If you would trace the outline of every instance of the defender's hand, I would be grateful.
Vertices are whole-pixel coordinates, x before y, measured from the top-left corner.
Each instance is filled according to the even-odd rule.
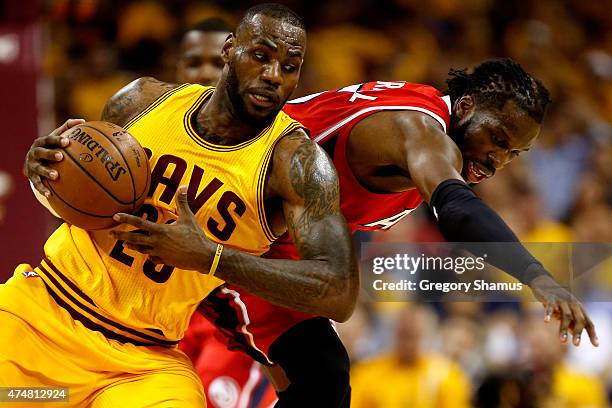
[[[545,275],[536,278],[530,282],[530,286],[536,298],[542,303],[546,310],[545,321],[548,322],[553,317],[560,321],[560,328],[559,333],[561,342],[566,343],[568,336],[568,329],[573,335],[573,344],[577,347],[580,343],[580,337],[585,328],[594,347],[599,345],[594,325],[588,315],[582,304],[567,290],[549,276]]]
[[[177,192],[176,200],[178,213],[178,219],[171,224],[157,224],[129,214],[119,213],[114,216],[115,221],[131,225],[140,229],[136,231],[112,231],[111,233],[116,239],[125,241],[126,247],[148,255],[154,263],[170,265],[187,270],[196,270],[203,273],[207,273],[216,246],[205,236],[189,206],[187,198],[187,186],[180,186]]]
[[[26,156],[23,171],[24,175],[31,181],[36,190],[48,198],[52,193],[43,185],[42,178],[46,178],[56,180],[59,176],[58,172],[45,165],[50,162],[58,162],[63,159],[63,155],[61,151],[56,149],[59,147],[66,147],[69,143],[69,139],[59,136],[65,131],[74,126],[85,123],[84,119],[68,119],[63,125],[53,131],[49,135],[36,138]]]

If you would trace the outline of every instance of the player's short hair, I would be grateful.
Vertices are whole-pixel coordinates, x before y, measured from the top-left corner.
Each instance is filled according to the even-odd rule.
[[[501,109],[508,100],[514,100],[516,104],[538,123],[542,123],[547,108],[551,101],[549,92],[540,81],[529,74],[516,62],[508,58],[486,61],[475,67],[472,73],[468,73],[466,69],[450,69],[449,77],[446,81],[448,88],[447,93],[454,102],[465,95],[472,95],[478,102]]]
[[[247,10],[238,25],[236,31],[237,34],[245,25],[249,23],[252,18],[257,15],[264,15],[275,18],[279,20],[288,22],[290,24],[303,30],[305,30],[305,25],[303,19],[289,8],[283,5],[275,3],[264,3],[252,7]]]
[[[189,27],[184,33],[192,31],[213,32],[232,33],[233,29],[226,21],[220,18],[214,17],[202,20]]]

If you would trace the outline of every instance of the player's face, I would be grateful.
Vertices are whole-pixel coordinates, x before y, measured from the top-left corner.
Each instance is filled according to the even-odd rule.
[[[463,169],[462,174],[465,180],[470,183],[478,183],[494,175],[496,171],[500,169],[531,147],[532,141],[537,137],[541,126],[513,101],[508,101],[501,110],[493,107],[479,108],[472,98],[468,96],[457,102],[455,110],[457,122],[452,130],[454,139],[458,141],[463,157]]]
[[[180,56],[177,65],[177,80],[181,83],[189,82],[209,86],[215,85],[221,76],[224,64],[221,54],[222,48],[230,32],[207,32],[192,30],[185,35],[181,44]]]
[[[241,120],[258,125],[264,125],[273,119],[296,88],[305,51],[306,37],[305,31],[286,22],[264,15],[256,15],[248,26],[242,29],[236,36],[229,39],[224,47],[224,55],[227,65],[227,90],[234,109]]]

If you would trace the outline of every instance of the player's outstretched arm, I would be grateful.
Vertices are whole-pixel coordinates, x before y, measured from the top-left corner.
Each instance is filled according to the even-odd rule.
[[[63,161],[63,154],[60,148],[68,146],[69,142],[68,138],[59,136],[70,128],[85,122],[85,119],[68,119],[65,123],[47,135],[36,138],[27,153],[24,164],[23,173],[30,181],[36,190],[48,198],[51,193],[44,185],[42,181],[45,177],[54,181],[60,175],[49,167],[48,163]],[[100,120],[108,121],[123,126],[147,107],[166,91],[173,89],[176,85],[164,83],[150,77],[144,77],[136,80],[127,85],[110,98],[106,104]]]
[[[224,280],[281,306],[330,318],[339,321],[346,321],[352,313],[357,297],[359,285],[359,276],[351,239],[344,219],[339,209],[339,189],[336,171],[328,157],[301,129],[282,139],[275,148],[272,165],[266,185],[266,197],[281,199],[288,228],[302,259],[297,261],[261,258],[226,247],[223,251],[215,275]],[[156,224],[128,214],[119,214],[114,217],[117,221],[131,224],[146,233],[119,231],[112,232],[116,239],[123,240],[129,248],[147,254],[153,262],[171,265],[183,269],[208,273],[211,268],[216,245],[205,236],[188,205],[185,187],[180,187],[177,194],[178,221],[172,224]]]
[[[536,297],[546,308],[546,320],[553,316],[560,320],[560,338],[562,342],[567,342],[568,330],[572,332],[574,345],[579,345],[582,332],[585,328],[593,345],[599,345],[594,326],[583,306],[572,294],[556,282],[544,268],[523,246],[516,236],[501,218],[477,196],[461,177],[462,158],[459,149],[443,131],[439,124],[427,115],[416,112],[398,112],[390,119],[393,123],[389,124],[399,139],[398,144],[400,148],[396,164],[407,172],[423,197],[432,207],[440,229],[446,239],[452,242],[501,242],[514,244],[501,246],[487,253],[489,262],[531,287]]]

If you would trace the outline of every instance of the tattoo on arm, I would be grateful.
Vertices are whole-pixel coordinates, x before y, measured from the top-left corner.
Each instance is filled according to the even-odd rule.
[[[339,186],[337,178],[333,169],[316,145],[300,136],[300,144],[291,157],[289,175],[291,185],[296,194],[303,200],[303,211],[299,215],[290,210],[287,220],[289,230],[296,241],[295,243],[299,252],[305,255],[309,253],[308,240],[310,231],[313,223],[318,221],[330,214],[337,214],[339,210]],[[289,136],[298,141],[298,136]]]
[[[129,93],[120,97],[113,96],[106,104],[102,113],[101,118],[102,120],[117,124],[117,125],[122,126],[131,120],[134,115],[127,114],[132,111],[131,106],[133,103],[134,96]]]
[[[143,77],[132,82],[120,90],[108,100],[104,108],[101,116],[101,120],[108,121],[123,126],[145,109],[161,95],[167,91],[176,87],[176,85],[165,83],[149,77]]]
[[[336,171],[324,152],[303,134],[287,137],[293,152],[279,158],[278,162],[287,167],[275,173],[274,177],[281,175],[276,181],[284,191],[281,195],[288,228],[301,258],[299,261],[247,257],[236,251],[231,250],[224,254],[217,275],[223,279],[279,305],[308,313],[318,314],[335,320],[344,321],[350,316],[356,300],[359,284],[359,279],[352,244],[346,223],[339,209],[339,186]]]

